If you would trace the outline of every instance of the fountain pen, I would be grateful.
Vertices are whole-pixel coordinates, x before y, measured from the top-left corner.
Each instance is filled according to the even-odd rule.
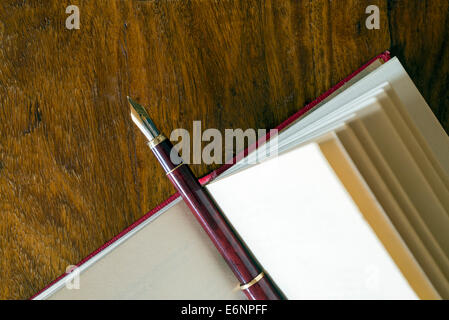
[[[255,261],[221,213],[211,196],[202,187],[187,164],[185,164],[168,139],[160,133],[144,108],[128,97],[131,108],[131,118],[148,140],[148,145],[162,166],[168,178],[173,184],[204,230],[235,275],[240,284],[240,288],[249,300],[281,300],[281,295]]]

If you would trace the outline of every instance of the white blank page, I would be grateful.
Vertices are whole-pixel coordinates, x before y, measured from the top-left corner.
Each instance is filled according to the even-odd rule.
[[[312,143],[274,158],[213,183],[207,187],[231,223],[254,254],[265,270],[289,299],[417,299],[416,295],[368,224],[365,220],[322,154],[317,144]]]

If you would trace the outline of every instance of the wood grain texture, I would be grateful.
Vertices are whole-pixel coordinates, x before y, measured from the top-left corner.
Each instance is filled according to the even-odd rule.
[[[77,1],[81,14],[81,30],[65,29],[65,8],[71,1],[49,0],[4,0],[0,5],[0,298],[27,298],[134,221],[175,191],[130,119],[126,98],[128,94],[149,108],[161,130],[168,134],[175,128],[192,129],[192,121],[201,120],[204,128],[272,128],[374,56],[390,48],[393,55],[397,55],[445,128],[449,130],[449,35],[449,1],[360,1],[352,0],[316,1],[123,1],[117,0]],[[381,30],[367,30],[365,8],[371,4],[380,6]],[[214,169],[217,165],[195,165],[191,167],[199,177]]]

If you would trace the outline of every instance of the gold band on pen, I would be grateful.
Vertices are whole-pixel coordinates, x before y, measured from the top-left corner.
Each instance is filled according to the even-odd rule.
[[[163,134],[160,134],[153,139],[147,143],[148,145],[151,149],[153,148],[162,142],[167,139]]]
[[[177,169],[185,163],[181,163],[174,168],[167,172],[166,175],[170,174],[171,173]]]
[[[240,284],[240,289],[243,290],[245,290],[249,288],[258,282],[265,276],[264,272],[262,272],[253,279],[249,282],[245,284],[241,285]]]

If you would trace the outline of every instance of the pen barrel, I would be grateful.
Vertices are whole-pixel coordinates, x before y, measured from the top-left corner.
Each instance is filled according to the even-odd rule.
[[[155,145],[150,145],[153,152],[163,167],[168,177],[171,181],[200,224],[208,235],[241,284],[241,289],[250,300],[276,300],[281,299],[281,296],[241,242],[221,213],[211,197],[202,187],[187,164],[183,164],[181,159],[169,140],[166,139]]]

